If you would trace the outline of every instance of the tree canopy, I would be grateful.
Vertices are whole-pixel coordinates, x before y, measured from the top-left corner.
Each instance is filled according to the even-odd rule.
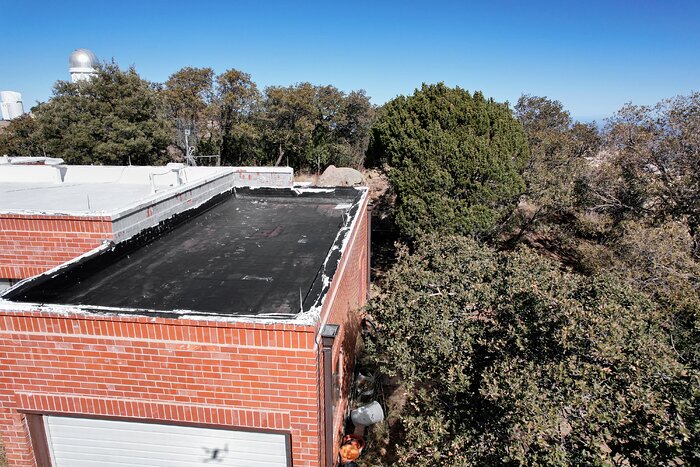
[[[166,121],[160,99],[154,87],[140,77],[133,68],[123,71],[115,63],[100,65],[94,78],[76,83],[61,81],[56,83],[52,97],[49,101],[38,106],[33,110],[36,121],[36,135],[47,155],[63,158],[67,163],[78,164],[157,164],[167,160],[165,151],[169,141]]]
[[[372,130],[368,161],[376,165],[387,164],[389,168],[389,177],[396,194],[396,224],[404,235],[414,237],[422,232],[437,231],[482,236],[490,234],[510,212],[525,188],[524,181],[520,173],[528,159],[529,153],[526,136],[520,124],[514,119],[508,106],[485,98],[479,91],[472,94],[460,88],[450,88],[441,83],[434,85],[424,85],[409,97],[400,96],[386,104]]]
[[[215,76],[210,68],[184,68],[172,75],[166,83],[163,94],[169,110],[169,120],[175,123],[173,136],[183,154],[186,150],[182,136],[183,128],[191,129],[190,144],[196,144],[198,154],[220,154],[222,163],[231,165],[271,165],[288,164],[299,171],[321,171],[330,164],[361,168],[369,138],[369,129],[374,119],[374,109],[364,91],[343,92],[331,85],[322,86],[304,83],[287,86],[269,86],[261,92],[249,74],[233,68]]]
[[[541,224],[555,223],[557,218],[571,214],[577,203],[577,187],[589,163],[588,159],[596,155],[601,145],[601,139],[594,123],[585,124],[573,121],[569,114],[560,102],[537,96],[524,95],[519,98],[514,110],[515,115],[522,124],[527,135],[531,156],[523,172],[526,185],[520,208],[515,217],[521,235]]]
[[[8,126],[4,130],[0,131],[0,156],[7,154],[10,155],[24,157],[44,155],[44,150],[42,145],[35,134],[37,125],[35,119],[28,113],[10,121]]]
[[[374,109],[364,91],[354,91],[347,94],[332,86],[316,86],[309,83],[302,83],[286,87],[273,86],[266,88],[262,111],[263,123],[263,140],[269,154],[277,153],[275,164],[288,161],[291,166],[320,171],[330,164],[360,168],[364,161],[364,153],[367,146],[369,129],[374,119]]]
[[[210,141],[213,135],[208,130],[207,121],[211,118],[209,110],[215,98],[214,81],[214,71],[210,68],[201,68],[185,67],[172,74],[165,83],[162,93],[171,129],[171,140],[184,157],[187,152],[184,135],[184,130],[190,130],[191,138],[187,139],[191,146],[195,146],[199,143],[199,139],[208,136]]]
[[[626,105],[608,121],[607,136],[610,156],[601,162],[585,181],[586,207],[612,216],[617,220],[633,218],[645,218],[652,222],[663,222],[669,219],[686,222],[694,242],[694,256],[700,259],[700,93],[696,92],[688,95],[664,100],[653,106]]]
[[[188,151],[185,135],[187,130],[187,142],[199,156],[219,155],[223,165],[271,165],[288,164],[298,171],[321,172],[329,165],[362,167],[369,138],[369,130],[375,118],[375,108],[363,90],[346,93],[333,86],[300,83],[289,86],[271,86],[261,91],[248,73],[235,69],[229,69],[217,75],[211,68],[185,67],[175,72],[162,84],[148,82],[140,78],[134,67],[122,71],[115,62],[99,66],[95,77],[79,83],[56,82],[52,98],[33,109],[34,116],[17,119],[0,136],[0,150],[10,155],[46,155],[64,158],[69,163],[94,164],[155,164],[184,159]]]
[[[513,252],[497,252],[466,237],[432,236],[420,239],[413,254],[402,249],[397,265],[389,272],[384,288],[390,292],[372,301],[369,310],[381,324],[376,355],[383,373],[399,377],[408,398],[400,417],[403,436],[397,448],[397,465],[668,465],[695,464],[700,460],[698,451],[700,381],[698,372],[679,361],[664,326],[664,314],[645,296],[611,275],[585,276],[562,272],[558,265],[526,248]]]
[[[236,165],[257,164],[261,163],[261,158],[259,118],[261,95],[256,85],[248,74],[234,69],[230,69],[216,77],[217,90],[215,104],[217,121],[220,134],[220,152],[223,163]]]
[[[369,310],[380,326],[379,340],[373,351],[382,373],[395,377],[407,403],[391,407],[399,422],[394,434],[395,451],[388,456],[387,465],[694,465],[700,462],[700,269],[697,252],[697,228],[694,217],[697,159],[696,137],[700,119],[695,94],[666,100],[653,107],[626,106],[600,131],[596,125],[574,122],[559,102],[542,97],[524,95],[513,109],[527,135],[532,158],[522,167],[526,187],[509,224],[489,246],[461,236],[446,236],[433,226],[408,247],[400,247],[398,261],[388,272]],[[420,132],[406,136],[420,146]]]

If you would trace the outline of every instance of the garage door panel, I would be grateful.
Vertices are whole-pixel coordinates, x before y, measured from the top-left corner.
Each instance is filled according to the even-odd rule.
[[[247,466],[256,467],[278,467],[287,465],[287,440],[284,434],[251,432],[122,421],[52,416],[46,416],[45,421],[47,440],[55,467],[116,467],[135,466],[170,467],[216,466],[229,467]]]
[[[177,455],[187,456],[191,455],[191,447],[187,446],[181,446],[174,444],[166,444],[150,442],[145,447],[143,442],[135,442],[100,440],[91,439],[90,444],[92,450],[104,449],[105,450],[116,450],[123,453],[145,453],[152,452],[155,448],[160,452],[167,452],[168,455],[176,457]],[[240,447],[236,451],[237,458],[242,459],[255,460],[266,459],[273,461],[279,457],[275,452],[276,444],[272,443],[260,443],[256,449],[251,448],[247,450]],[[60,436],[52,436],[54,447],[54,451],[61,452],[75,452],[84,448],[84,439],[67,438]]]
[[[117,447],[113,447],[103,448],[91,446],[89,452],[82,451],[82,446],[76,446],[65,449],[54,449],[54,456],[59,459],[72,456],[81,451],[81,460],[96,459],[101,460],[118,459],[125,463],[128,458],[131,464],[135,464],[139,459],[145,459],[145,465],[154,465],[153,460],[165,462],[186,462],[192,465],[193,455],[190,453],[158,452],[158,456],[155,460],[154,451],[124,449]],[[258,453],[247,453],[244,455],[235,454],[235,461],[246,461],[246,466],[253,462],[263,465],[287,465],[273,462],[283,460],[278,456],[272,456],[262,452]],[[203,460],[207,458],[205,453],[200,454],[196,453],[195,459],[199,458]],[[226,463],[222,461],[216,465],[239,465],[234,463]],[[228,458],[232,455],[229,451]],[[208,463],[214,463],[210,459]]]
[[[242,437],[238,436],[240,432],[233,432],[228,436],[215,437],[211,436],[193,436],[189,434],[174,435],[144,432],[131,433],[127,430],[120,430],[96,429],[85,432],[72,429],[63,429],[57,430],[53,426],[51,430],[53,440],[61,445],[83,445],[87,436],[92,446],[101,446],[105,447],[118,446],[125,449],[162,448],[166,449],[170,452],[177,452],[189,450],[192,443],[201,440],[201,445],[210,448],[229,446],[232,442],[237,445],[239,453],[247,452],[273,452],[280,442],[267,442],[254,437]]]
[[[76,457],[70,455],[66,455],[60,458],[61,464],[55,464],[61,466],[66,465],[82,467],[92,466],[107,467],[145,466],[152,467],[157,466],[161,467],[170,466],[200,465],[200,464],[192,464],[190,460],[147,459],[143,457],[133,457],[116,455],[106,455],[102,456],[96,455]],[[226,466],[230,465],[256,467],[269,467],[269,462],[254,460],[243,460],[237,459],[235,464],[230,461],[221,461],[223,462],[210,461],[201,465],[212,466]]]

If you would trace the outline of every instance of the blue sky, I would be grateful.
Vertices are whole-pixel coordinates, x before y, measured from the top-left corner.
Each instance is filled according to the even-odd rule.
[[[423,82],[441,82],[481,91],[497,100],[515,102],[523,92],[560,100],[575,118],[585,120],[606,118],[626,102],[652,104],[663,98],[700,89],[700,1],[614,1],[498,1],[470,2],[408,1],[338,2],[188,1],[126,1],[98,2],[0,0],[3,38],[0,48],[0,89],[22,92],[26,108],[49,97],[56,79],[68,79],[67,56],[78,47],[91,48],[101,60],[114,58],[123,68],[132,64],[145,79],[162,82],[173,72],[185,66],[211,66],[217,73],[233,67],[250,73],[260,87],[307,81],[318,84],[332,84],[344,90],[365,89],[377,105],[413,90]]]

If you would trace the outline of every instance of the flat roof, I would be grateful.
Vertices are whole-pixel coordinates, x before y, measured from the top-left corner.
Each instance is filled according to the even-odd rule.
[[[151,196],[151,189],[148,185],[130,184],[105,184],[91,183],[46,185],[38,183],[3,183],[0,187],[0,210],[5,211],[56,212],[87,214],[94,213],[110,213]]]
[[[146,205],[158,202],[226,177],[230,181],[229,186],[282,186],[276,177],[288,176],[290,187],[292,182],[292,169],[284,167],[189,167],[182,164],[171,163],[165,166],[105,166],[6,164],[0,163],[0,214],[37,214],[83,216],[103,216],[120,217]]]
[[[239,189],[221,195],[199,208],[182,214],[133,238],[19,284],[5,293],[1,298],[16,302],[78,306],[84,309],[135,312],[149,310],[164,316],[205,315],[251,317],[278,319],[293,318],[319,305],[338,264],[345,242],[366,190],[351,188],[328,189]]]
[[[210,180],[232,173],[235,169],[227,167],[186,167],[180,163],[167,166],[94,166],[1,164],[0,169],[0,213],[79,215],[83,216],[98,215],[117,215],[134,206],[191,189]]]

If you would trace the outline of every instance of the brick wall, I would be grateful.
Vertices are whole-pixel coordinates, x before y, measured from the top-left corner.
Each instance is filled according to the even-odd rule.
[[[44,216],[40,215],[0,214],[0,278],[21,279],[34,276],[83,254],[97,247],[105,240],[112,240],[112,226],[110,217]]]
[[[340,396],[335,400],[334,415],[334,459],[338,458],[338,453],[350,389],[353,379],[357,338],[359,333],[360,311],[366,302],[368,282],[369,262],[367,199],[365,199],[358,214],[357,222],[353,231],[346,250],[343,255],[326,300],[322,314],[316,329],[320,329],[325,323],[340,325],[333,347],[333,372],[338,375]],[[321,381],[321,391],[323,391],[323,381]],[[321,341],[317,336],[318,346]]]
[[[317,352],[314,347],[315,328],[311,327],[276,324],[264,325],[245,323],[229,324],[180,320],[139,318],[58,317],[40,313],[4,313],[0,311],[0,426],[10,466],[33,467],[35,463],[23,417],[24,412],[70,413],[202,423],[231,427],[276,429],[291,432],[294,467],[318,465],[319,445]]]

